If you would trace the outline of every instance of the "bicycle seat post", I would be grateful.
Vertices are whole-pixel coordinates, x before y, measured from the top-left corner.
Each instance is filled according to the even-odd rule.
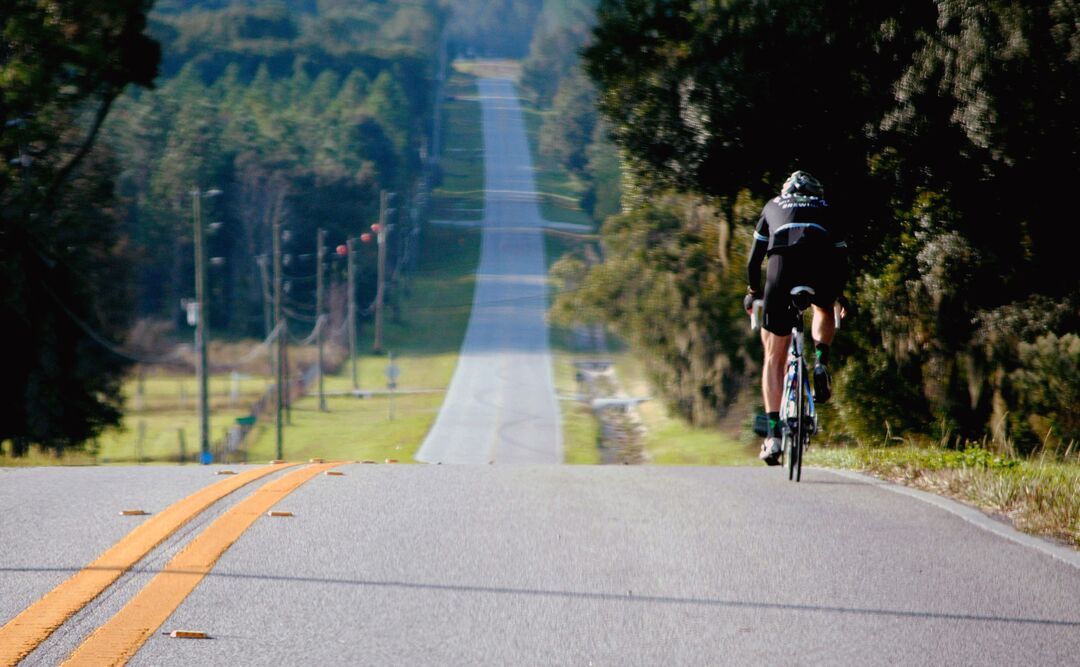
[[[804,330],[804,313],[810,306],[815,292],[813,288],[805,285],[801,285],[792,288],[790,291],[792,307],[795,311],[796,316],[795,321],[795,331],[801,334]]]

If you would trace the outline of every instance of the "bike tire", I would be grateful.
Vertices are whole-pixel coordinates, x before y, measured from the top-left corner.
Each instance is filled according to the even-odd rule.
[[[789,480],[801,481],[801,471],[803,443],[806,435],[804,417],[807,407],[804,384],[806,380],[805,371],[805,364],[800,360],[797,371],[797,375],[796,424],[793,436],[792,454],[789,466]]]
[[[794,435],[790,433],[786,433],[783,437],[783,448],[785,465],[788,475],[789,480],[793,479],[794,472],[795,450],[794,444],[795,440]]]

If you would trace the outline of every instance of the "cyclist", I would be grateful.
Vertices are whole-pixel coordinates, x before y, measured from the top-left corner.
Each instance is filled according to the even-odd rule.
[[[813,373],[813,392],[816,403],[825,403],[831,395],[831,382],[827,367],[829,351],[836,329],[833,306],[838,299],[842,307],[841,318],[845,315],[842,293],[847,277],[847,246],[825,198],[822,184],[806,171],[794,171],[784,183],[778,196],[766,203],[756,227],[747,267],[748,293],[744,300],[744,308],[750,313],[755,299],[764,298],[764,311],[761,333],[764,350],[762,390],[770,429],[758,456],[768,465],[779,465],[782,451],[782,430],[779,414],[782,399],[787,353],[796,314],[791,304],[790,289],[804,284],[814,289],[811,333],[817,353]],[[762,260],[768,257],[763,298],[758,296]]]

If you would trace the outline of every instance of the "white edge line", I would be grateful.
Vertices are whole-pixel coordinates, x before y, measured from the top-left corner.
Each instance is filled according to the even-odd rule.
[[[827,468],[815,468],[834,474],[852,479],[896,493],[917,499],[949,512],[982,529],[1019,544],[1032,548],[1074,567],[1080,570],[1080,553],[1072,549],[1020,531],[987,516],[977,509],[945,497],[893,483],[868,475],[852,471]]]

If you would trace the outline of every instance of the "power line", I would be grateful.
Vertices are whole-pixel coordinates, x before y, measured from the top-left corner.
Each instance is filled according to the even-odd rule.
[[[55,293],[47,283],[41,283],[45,290],[50,296],[75,324],[95,342],[113,354],[138,363],[153,364],[179,363],[190,366],[192,363],[178,357],[178,352],[175,351],[167,355],[159,357],[147,357],[123,350],[120,346],[111,342],[102,334],[96,331],[74,313]]]

